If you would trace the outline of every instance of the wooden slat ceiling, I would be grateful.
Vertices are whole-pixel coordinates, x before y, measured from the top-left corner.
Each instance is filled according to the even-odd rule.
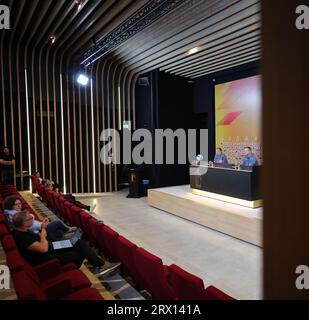
[[[256,60],[261,59],[261,15],[260,0],[186,0],[167,13],[126,40],[126,34],[121,35],[123,42],[116,47],[112,52],[103,53],[100,59],[104,59],[108,56],[137,73],[141,74],[157,68],[164,71],[188,78],[194,78]],[[191,55],[187,52],[194,47],[198,48],[197,53]],[[98,42],[106,40],[103,36],[97,36]],[[80,61],[85,61],[87,54],[80,58]],[[145,6],[139,9],[142,13]],[[92,52],[95,48],[98,46],[92,46]],[[126,21],[130,22],[131,16]],[[146,5],[154,1],[148,1]],[[111,37],[111,41],[116,40]]]
[[[12,42],[19,44],[26,44],[27,47],[37,49],[48,48],[54,59],[60,56],[60,61],[66,65],[73,62],[77,64],[84,62],[89,50],[96,51],[98,44],[103,43],[108,49],[100,55],[98,60],[108,58],[140,74],[158,68],[164,71],[188,78],[194,78],[251,61],[259,60],[261,56],[261,45],[260,41],[261,25],[260,5],[259,0],[120,0],[84,0],[81,8],[78,12],[75,0],[44,1],[34,0],[5,1],[12,8],[12,32],[6,32]],[[54,45],[50,49],[50,38],[53,34],[57,37]],[[187,51],[198,46],[198,52],[190,56]],[[117,36],[113,37],[116,32]]]
[[[1,33],[1,38],[3,42],[11,42],[16,46],[21,46],[26,45],[33,51],[46,49],[51,51],[51,54],[62,57],[61,61],[68,61],[72,62],[76,55],[79,55],[91,45],[96,37],[109,32],[128,18],[141,7],[147,3],[147,0],[108,0],[104,1],[100,0],[83,0],[80,10],[77,10],[78,6],[75,0],[7,0],[0,3],[9,6],[11,13],[11,29]],[[55,43],[51,46],[50,39],[51,35],[56,37]]]

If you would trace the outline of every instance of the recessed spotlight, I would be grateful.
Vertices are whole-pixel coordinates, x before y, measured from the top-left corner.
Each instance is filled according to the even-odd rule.
[[[200,50],[199,49],[198,47],[195,47],[193,48],[188,51],[188,55],[191,55],[196,53]]]
[[[76,0],[75,3],[76,3],[78,7],[77,8],[78,11],[81,9],[84,3],[84,0]]]
[[[82,74],[80,74],[77,79],[77,82],[82,85],[84,85],[84,86],[88,84],[89,80],[90,79],[86,76]]]
[[[56,35],[55,37],[54,35],[50,37],[50,41],[52,45],[54,44],[56,40]]]

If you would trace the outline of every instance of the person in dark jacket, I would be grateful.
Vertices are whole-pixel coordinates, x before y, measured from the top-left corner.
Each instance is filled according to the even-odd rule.
[[[2,183],[4,184],[13,185],[14,183],[14,177],[15,159],[14,155],[11,154],[10,149],[6,146],[5,146],[0,154],[0,178]]]

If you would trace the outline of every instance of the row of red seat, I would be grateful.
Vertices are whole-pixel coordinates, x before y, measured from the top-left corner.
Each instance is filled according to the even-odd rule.
[[[187,272],[175,264],[168,266],[164,265],[161,259],[142,248],[137,247],[137,246],[105,224],[99,221],[83,210],[69,202],[60,194],[49,189],[44,188],[35,177],[31,177],[34,185],[41,196],[58,216],[71,225],[79,227],[83,230],[89,241],[93,244],[111,261],[121,261],[123,265],[123,271],[131,276],[138,288],[145,289],[151,293],[153,299],[162,300],[232,300],[234,299],[213,286],[205,287],[202,279]]]
[[[6,219],[3,212],[0,212],[0,237],[3,248],[6,254],[6,261],[11,273],[17,297],[22,300],[48,300],[52,299],[67,300],[104,300],[97,290],[91,287],[91,283],[84,273],[77,269],[74,264],[61,265],[58,259],[54,259],[35,267],[32,266],[20,256],[18,249],[6,223]],[[20,196],[14,186],[10,186],[0,185],[0,201],[1,207],[6,196],[13,195]],[[27,209],[33,214],[35,214],[30,206],[22,198],[23,209]]]

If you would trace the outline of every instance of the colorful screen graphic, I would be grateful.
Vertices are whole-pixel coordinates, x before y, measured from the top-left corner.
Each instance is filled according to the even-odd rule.
[[[229,163],[240,164],[244,156],[244,147],[251,146],[260,164],[262,163],[261,106],[262,95],[261,88],[261,76],[255,76],[235,81],[221,84],[215,86],[215,100],[216,134],[216,147],[221,147],[228,158]]]

